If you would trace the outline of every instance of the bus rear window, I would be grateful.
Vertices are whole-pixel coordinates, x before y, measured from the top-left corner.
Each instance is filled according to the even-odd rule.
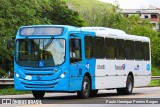
[[[20,35],[25,36],[46,36],[61,35],[63,33],[63,29],[65,28],[59,27],[27,27],[25,28],[21,28],[20,31]]]

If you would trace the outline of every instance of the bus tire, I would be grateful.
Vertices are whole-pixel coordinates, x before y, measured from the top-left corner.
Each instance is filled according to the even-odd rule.
[[[98,92],[98,90],[91,90],[90,95],[92,97],[96,96]]]
[[[45,91],[32,91],[33,96],[37,99],[40,99],[44,97],[45,93]]]
[[[133,77],[130,75],[129,74],[127,78],[126,87],[124,88],[119,88],[117,89],[117,93],[123,95],[128,95],[132,94],[133,86]]]
[[[78,91],[77,94],[79,97],[85,99],[83,98],[87,98],[90,97],[91,85],[90,80],[88,76],[84,76],[82,83],[82,87],[81,91]]]

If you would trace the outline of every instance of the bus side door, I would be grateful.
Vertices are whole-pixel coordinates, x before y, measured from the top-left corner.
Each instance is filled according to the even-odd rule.
[[[81,90],[82,80],[83,79],[82,74],[83,63],[82,62],[82,40],[79,38],[71,38],[70,41],[70,84],[69,91],[74,91]]]

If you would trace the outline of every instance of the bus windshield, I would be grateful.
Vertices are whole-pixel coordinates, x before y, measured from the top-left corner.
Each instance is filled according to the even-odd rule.
[[[18,39],[16,43],[16,61],[19,65],[29,67],[49,67],[61,65],[64,61],[65,55],[65,40],[63,39]]]

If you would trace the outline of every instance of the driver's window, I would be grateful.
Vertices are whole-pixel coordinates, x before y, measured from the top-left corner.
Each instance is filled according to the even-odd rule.
[[[73,38],[71,39],[70,40],[70,62],[72,63],[76,62],[81,61],[81,41],[82,40]]]

